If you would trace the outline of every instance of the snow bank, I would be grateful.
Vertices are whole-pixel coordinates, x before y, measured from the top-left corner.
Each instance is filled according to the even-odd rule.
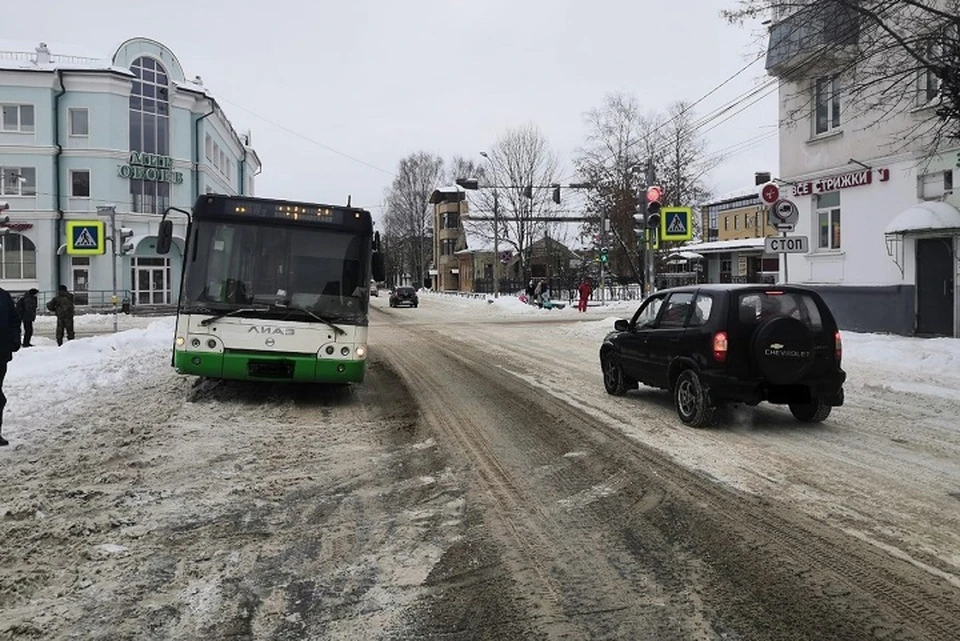
[[[169,358],[173,345],[175,317],[151,318],[146,327],[66,341],[61,348],[50,338],[34,337],[34,347],[20,349],[9,364],[3,390],[8,399],[4,420],[5,426],[16,424],[17,441],[29,440],[32,431],[46,425],[57,424],[72,406],[97,394],[99,390],[111,388],[136,375],[169,367]],[[112,315],[95,320],[107,327],[112,327]],[[78,316],[75,320],[87,319],[94,320],[93,316]],[[84,326],[77,322],[77,328]]]

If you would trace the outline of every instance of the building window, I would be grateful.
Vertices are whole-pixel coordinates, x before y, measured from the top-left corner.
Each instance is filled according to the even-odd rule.
[[[818,78],[815,82],[814,88],[815,134],[820,135],[840,128],[840,90],[838,77],[834,76]]]
[[[441,251],[442,255],[453,255],[456,249],[457,239],[443,239],[441,242]]]
[[[71,197],[78,198],[90,198],[90,170],[70,170],[71,193]]]
[[[25,167],[18,168],[4,167],[0,169],[0,194],[7,196],[36,196],[36,169]]]
[[[35,246],[31,240],[17,233],[9,233],[0,237],[0,251],[2,255],[0,259],[2,268],[0,278],[16,280],[31,279],[36,279],[36,251]]]
[[[72,108],[68,110],[69,118],[69,135],[77,137],[85,137],[89,136],[89,118],[88,109],[84,108]]]
[[[735,213],[733,216],[733,226],[735,231],[739,231],[739,218]]]
[[[161,63],[152,58],[144,56],[136,59],[131,66],[134,77],[130,99],[130,150],[169,157],[169,83],[167,74]],[[142,213],[160,213],[168,207],[170,186],[168,182],[131,179],[130,184],[134,211]]]
[[[213,153],[214,145],[213,140],[210,134],[205,134],[205,156],[206,160],[211,161],[213,158]]]
[[[840,192],[836,191],[819,195],[817,199],[818,241],[818,248],[826,250],[837,250],[841,248],[841,223]]]
[[[953,188],[953,170],[947,170],[923,175],[918,178],[918,197],[923,200],[934,200],[939,199],[952,192]]]
[[[729,218],[728,216],[724,216],[723,221],[723,227],[724,231],[729,231]]]
[[[27,133],[32,133],[35,131],[34,110],[33,105],[3,105],[0,108],[0,131],[6,132]]]
[[[459,226],[459,214],[455,212],[445,213],[441,215],[441,229],[457,229]]]

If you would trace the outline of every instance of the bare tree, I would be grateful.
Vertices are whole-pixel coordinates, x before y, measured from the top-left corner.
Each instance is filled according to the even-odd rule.
[[[432,192],[439,187],[444,175],[442,158],[422,151],[410,155],[400,161],[396,177],[386,193],[386,211],[384,217],[385,228],[392,251],[396,253],[393,262],[420,285],[426,280],[429,266],[432,259],[433,209],[429,202]]]
[[[645,159],[653,157],[657,149],[655,134],[662,124],[657,117],[643,115],[636,99],[628,95],[616,93],[606,95],[602,107],[591,110],[584,116],[589,128],[585,146],[579,150],[575,162],[578,173],[585,181],[594,185],[587,197],[587,211],[597,217],[597,221],[584,224],[584,234],[597,239],[594,244],[598,246],[605,242],[600,236],[600,218],[608,220],[613,235],[624,242],[611,244],[609,264],[613,272],[626,278],[635,274],[638,253],[633,216],[636,212],[638,191],[645,182]]]
[[[502,135],[488,153],[491,160],[491,181],[498,194],[500,220],[498,233],[502,248],[511,248],[519,258],[520,273],[524,276],[527,272],[527,253],[532,244],[544,236],[547,229],[544,222],[535,219],[551,211],[551,195],[549,187],[557,180],[557,158],[543,135],[535,125],[529,124],[508,131]],[[531,186],[532,198],[527,198],[524,194],[525,186]],[[491,192],[481,197],[488,198]]]
[[[656,162],[658,183],[664,188],[663,202],[670,205],[695,207],[704,202],[712,195],[706,184],[706,176],[724,160],[721,155],[709,153],[707,142],[698,132],[698,127],[689,103],[678,102],[670,106],[665,124],[662,131],[663,144]],[[701,222],[699,216],[693,216],[694,237],[701,237]]]
[[[892,115],[903,115],[901,131],[895,132],[886,143],[891,152],[922,149],[930,155],[936,154],[943,146],[955,144],[960,136],[960,0],[738,0],[734,7],[721,13],[727,20],[739,24],[754,18],[773,18],[767,53],[767,67],[787,81],[808,79],[825,70],[839,79],[845,100],[845,121],[859,115],[864,130],[888,122]],[[811,110],[811,98],[819,89],[800,85],[805,100],[793,99],[784,119],[788,124],[807,117]],[[825,120],[829,111],[825,106],[816,116]]]
[[[708,173],[720,163],[722,156],[709,154],[690,105],[682,102],[672,105],[666,114],[642,115],[636,99],[620,94],[607,95],[603,107],[589,112],[586,119],[590,127],[586,147],[581,150],[576,162],[579,174],[594,186],[589,202],[589,210],[596,215],[608,218],[613,239],[608,238],[611,270],[624,282],[634,278],[642,280],[638,264],[644,249],[642,242],[638,242],[634,215],[646,202],[637,203],[638,194],[647,184],[651,169],[656,183],[664,189],[664,204],[696,206],[710,196],[705,181]],[[585,233],[597,235],[599,221],[585,225]],[[698,217],[694,216],[694,224],[699,226]]]

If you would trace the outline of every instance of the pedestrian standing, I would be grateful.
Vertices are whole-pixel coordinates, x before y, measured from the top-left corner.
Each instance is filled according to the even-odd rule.
[[[21,321],[12,297],[6,290],[0,288],[0,446],[7,446],[8,442],[2,435],[3,413],[7,400],[2,390],[2,386],[7,370],[8,364],[12,359],[12,355],[21,348]]]
[[[23,334],[22,347],[32,347],[33,325],[36,318],[38,306],[38,298],[37,300],[38,289],[32,288],[17,300],[16,307],[22,322],[23,330]]]
[[[74,340],[74,313],[75,309],[74,298],[74,294],[70,293],[65,285],[60,285],[57,296],[50,300],[47,305],[48,310],[55,313],[57,318],[56,331],[56,338],[58,346],[62,345],[65,334],[67,340]]]
[[[588,299],[592,293],[592,286],[588,278],[584,278],[578,287],[579,296],[578,309],[581,312],[586,312],[587,304]]]

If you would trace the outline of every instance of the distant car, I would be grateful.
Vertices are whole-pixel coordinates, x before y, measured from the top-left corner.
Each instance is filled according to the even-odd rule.
[[[729,403],[758,404],[763,401],[788,405],[794,417],[803,422],[819,423],[828,417],[833,407],[843,405],[846,374],[841,368],[842,342],[835,318],[820,295],[813,290],[792,286],[754,285],[701,285],[667,289],[647,297],[630,320],[616,320],[613,331],[604,338],[599,354],[605,389],[611,395],[622,395],[639,384],[670,390],[681,422],[698,428],[710,424],[716,410]]]
[[[415,308],[419,306],[418,296],[415,289],[409,286],[401,286],[393,289],[390,295],[389,303],[389,307],[410,306]]]
[[[369,292],[371,296],[379,297],[379,290],[377,285],[375,282],[371,282],[369,288]]]

